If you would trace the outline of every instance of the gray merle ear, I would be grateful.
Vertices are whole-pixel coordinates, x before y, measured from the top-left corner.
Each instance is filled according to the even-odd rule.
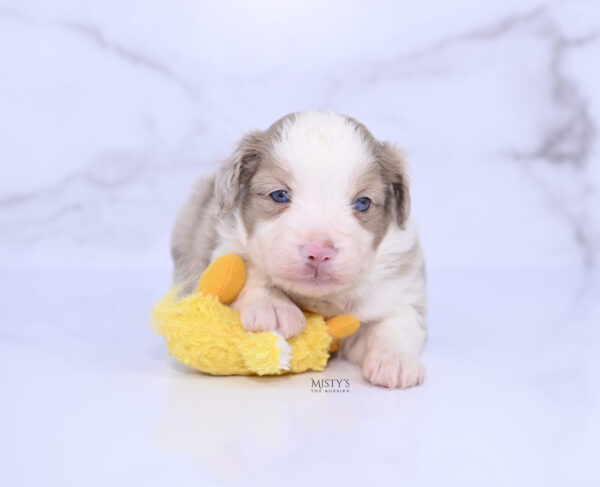
[[[229,157],[222,161],[216,176],[215,185],[215,193],[221,211],[226,212],[231,210],[236,204],[239,198],[242,187],[248,182],[256,170],[261,156],[265,148],[265,133],[257,130],[249,133],[242,138],[234,152]]]
[[[383,172],[385,182],[391,185],[397,223],[403,229],[408,218],[410,213],[410,204],[409,183],[407,173],[407,165],[400,150],[393,145],[387,142],[382,142],[377,144],[376,153],[377,159]]]

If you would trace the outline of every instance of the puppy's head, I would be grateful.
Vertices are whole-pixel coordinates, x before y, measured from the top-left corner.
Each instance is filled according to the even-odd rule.
[[[408,217],[409,207],[408,183],[403,158],[393,146],[377,141],[364,126],[350,118],[329,112],[305,112],[286,116],[264,131],[255,131],[244,137],[235,152],[222,165],[216,179],[216,193],[223,211],[238,211],[244,226],[249,254],[252,262],[268,273],[274,284],[290,292],[306,296],[323,296],[340,291],[356,282],[371,265],[379,244],[391,225],[403,226]]]

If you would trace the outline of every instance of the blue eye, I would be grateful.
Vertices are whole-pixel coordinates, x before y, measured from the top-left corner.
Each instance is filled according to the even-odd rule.
[[[356,210],[363,212],[369,209],[369,208],[371,204],[371,200],[367,197],[363,197],[356,199],[353,205]]]
[[[290,198],[288,192],[283,190],[278,190],[271,193],[270,194],[271,198],[276,202],[281,203],[285,203],[290,201]]]

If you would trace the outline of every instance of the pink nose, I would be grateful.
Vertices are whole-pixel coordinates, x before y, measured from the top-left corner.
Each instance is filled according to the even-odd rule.
[[[316,266],[333,259],[336,255],[336,251],[332,247],[323,246],[315,244],[307,244],[302,249],[302,254],[309,262],[311,264]]]

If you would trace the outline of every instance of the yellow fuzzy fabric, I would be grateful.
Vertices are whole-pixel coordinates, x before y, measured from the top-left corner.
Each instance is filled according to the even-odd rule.
[[[245,331],[242,327],[238,313],[220,302],[216,297],[197,292],[179,299],[177,295],[177,289],[172,289],[152,308],[152,317],[155,331],[164,337],[169,351],[179,361],[198,370],[215,375],[278,375],[290,372],[296,373],[311,370],[320,371],[325,368],[329,355],[328,351],[332,338],[322,317],[314,314],[307,314],[307,326],[303,332],[287,341],[291,350],[291,360],[287,361],[282,360],[290,351],[285,349],[282,357],[282,337],[270,332],[253,333]]]

